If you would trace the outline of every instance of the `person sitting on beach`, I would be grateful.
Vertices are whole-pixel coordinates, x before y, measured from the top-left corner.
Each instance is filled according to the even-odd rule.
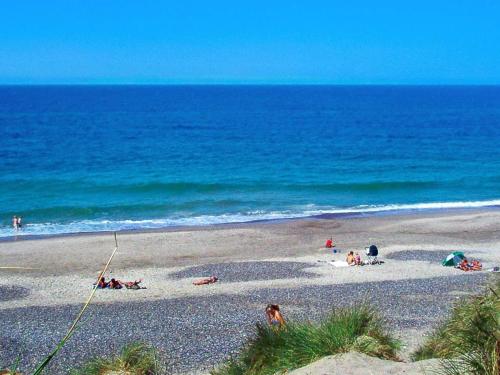
[[[469,263],[469,262],[465,257],[460,263],[457,268],[458,268],[464,271],[478,271],[482,270],[482,265],[478,260],[474,260]]]
[[[285,321],[280,311],[280,309],[278,305],[272,304],[268,304],[265,310],[266,316],[268,323],[271,327],[277,327],[279,328],[285,325]]]
[[[113,278],[112,278],[109,283],[108,285],[110,289],[122,289],[123,287],[122,283],[120,281]]]
[[[350,251],[347,256],[346,260],[347,264],[351,266],[355,265],[355,259],[354,252],[352,251]]]
[[[459,264],[457,268],[458,268],[464,271],[469,271],[469,264],[466,258],[464,258]]]
[[[362,265],[361,257],[360,257],[359,253],[355,253],[355,265]]]
[[[108,287],[110,283],[106,282],[105,277],[101,277],[99,280],[99,282],[97,284],[97,288],[100,289],[104,289]]]
[[[476,271],[482,270],[482,264],[477,260],[473,260],[471,263],[471,270]]]
[[[214,283],[218,281],[218,278],[215,276],[211,276],[211,277],[199,280],[193,282],[193,285],[203,285],[210,284]]]
[[[336,246],[333,243],[333,239],[332,237],[326,241],[325,246],[327,248],[331,248]]]

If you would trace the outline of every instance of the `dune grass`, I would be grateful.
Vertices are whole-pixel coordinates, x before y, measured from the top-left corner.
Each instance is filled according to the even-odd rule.
[[[118,355],[108,358],[95,358],[80,368],[71,371],[70,375],[109,375],[113,374],[128,375],[155,375],[160,374],[161,369],[158,363],[156,350],[150,346],[140,342],[136,342],[125,346]]]
[[[468,374],[495,375],[500,374],[500,278],[497,277],[485,293],[460,302],[455,306],[448,320],[433,333],[427,340],[413,355],[413,360],[419,360],[431,358],[443,358],[440,373],[448,375]]]
[[[258,324],[256,334],[243,349],[239,357],[231,360],[221,367],[212,371],[212,375],[272,374],[301,367],[328,355],[355,350],[373,356],[389,359],[397,359],[396,352],[399,348],[399,342],[393,338],[385,331],[382,319],[372,308],[364,305],[334,310],[331,314],[318,324],[310,323],[290,323],[281,329],[275,329]]]

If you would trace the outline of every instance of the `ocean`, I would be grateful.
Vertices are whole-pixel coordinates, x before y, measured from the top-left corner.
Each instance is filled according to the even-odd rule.
[[[331,213],[361,213],[500,205],[500,86],[222,86],[0,86],[0,237],[12,236],[11,217],[16,214],[23,217],[24,226],[18,234],[33,235],[155,228],[184,225],[198,225],[300,217]]]

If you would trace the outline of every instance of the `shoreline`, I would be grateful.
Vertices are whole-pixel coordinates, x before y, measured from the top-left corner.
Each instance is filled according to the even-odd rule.
[[[325,213],[316,215],[286,218],[266,219],[259,219],[247,221],[210,224],[190,225],[176,225],[153,228],[124,229],[113,231],[108,230],[98,231],[89,231],[48,234],[21,234],[3,237],[0,237],[0,243],[7,242],[27,241],[69,237],[90,236],[106,236],[114,233],[121,234],[139,234],[168,232],[189,231],[200,231],[218,229],[236,228],[244,226],[248,226],[264,224],[277,224],[291,222],[313,220],[333,220],[388,216],[399,216],[403,217],[408,216],[426,214],[448,214],[464,212],[500,210],[500,205],[485,205],[487,206],[473,207],[430,208],[418,209],[414,208],[404,209],[389,209],[380,211]]]
[[[155,279],[163,274],[183,267],[232,262],[261,261],[291,261],[311,263],[345,257],[348,250],[358,251],[363,256],[365,247],[374,244],[378,245],[382,258],[396,251],[422,250],[435,251],[465,251],[467,256],[480,257],[489,254],[491,265],[500,264],[500,252],[495,253],[494,249],[500,250],[500,209],[463,209],[444,212],[415,212],[396,215],[363,215],[354,217],[330,218],[320,217],[297,220],[216,225],[200,227],[169,228],[164,230],[118,232],[119,250],[110,268],[120,278],[141,278],[147,274]],[[114,246],[113,232],[99,233],[75,234],[0,242],[0,282],[21,276],[49,279],[50,285],[58,281],[64,284],[71,283],[70,275],[89,283],[98,273]],[[331,236],[341,253],[336,255],[324,247],[325,240]],[[439,264],[438,268],[423,271],[439,275],[445,271]],[[186,284],[173,284],[180,294],[184,293]],[[371,275],[377,279],[381,276],[393,279],[393,274]],[[412,278],[411,272],[406,273],[401,271],[396,273]],[[349,280],[327,280],[327,282],[345,282]],[[72,299],[71,293],[61,293],[67,298]],[[15,267],[26,268],[18,271]],[[19,279],[22,285],[25,280]]]

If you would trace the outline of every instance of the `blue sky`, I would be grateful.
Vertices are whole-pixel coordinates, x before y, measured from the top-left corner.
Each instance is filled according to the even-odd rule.
[[[212,1],[84,0],[12,1],[0,0],[0,83],[305,83],[350,84],[500,84],[500,2],[482,0],[400,1]]]

